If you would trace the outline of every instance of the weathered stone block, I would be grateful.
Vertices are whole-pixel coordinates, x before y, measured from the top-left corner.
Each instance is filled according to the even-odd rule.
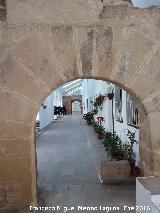
[[[10,140],[8,139],[12,139],[13,142],[13,139],[17,138],[17,132],[19,133],[18,137],[19,139],[23,139],[23,140],[28,138],[29,137],[31,136],[28,136],[33,134],[33,129],[35,129],[31,126],[27,124],[21,123],[16,122],[7,120],[0,120],[0,134],[1,136],[0,141],[4,139],[4,138]]]
[[[43,23],[53,23],[57,24],[62,23],[80,23],[82,24],[87,22],[88,23],[98,22],[98,16],[99,12],[102,8],[102,4],[101,1],[97,0],[67,0],[69,1],[61,0],[63,1],[55,0],[44,0],[46,1],[40,0],[27,1],[12,0],[8,0],[7,2],[8,18],[9,23],[15,24],[16,23],[38,23],[36,22]]]
[[[6,1],[4,0],[0,0],[0,21],[6,21]]]
[[[20,97],[15,96],[10,93],[11,92],[5,91],[0,89],[0,103],[1,113],[0,118],[6,120],[12,120],[20,121],[28,123],[32,121],[34,114],[34,107],[32,107],[32,105],[25,100]]]
[[[119,182],[124,181],[129,179],[130,175],[130,167],[129,162],[125,160],[117,161],[111,160],[113,161],[105,161],[101,162],[101,177],[104,183],[105,181],[105,183],[116,182],[114,181]]]
[[[9,182],[6,189],[8,203],[17,205],[19,204],[24,205],[36,200],[35,153],[33,139],[34,118],[38,109],[34,104],[40,104],[52,90],[65,83],[74,79],[87,77],[110,81],[117,84],[125,89],[140,100],[144,100],[143,104],[145,109],[142,110],[144,115],[152,113],[146,121],[143,121],[145,116],[140,120],[143,125],[140,130],[140,157],[143,164],[144,174],[156,175],[160,175],[160,155],[158,154],[160,149],[159,122],[160,118],[158,114],[160,110],[159,106],[160,102],[159,94],[160,86],[160,59],[159,43],[160,27],[160,21],[159,10],[151,9],[140,10],[130,7],[123,2],[123,5],[118,5],[123,1],[115,0],[104,0],[103,3],[99,0],[70,0],[66,1],[52,0],[20,0],[7,0],[7,25],[1,23],[0,30],[0,36],[1,40],[0,53],[1,57],[0,64],[0,106],[1,110],[0,117],[1,118],[0,125],[1,146],[0,153],[1,157],[0,172],[0,182]],[[102,168],[102,178],[115,179],[119,180],[128,177],[130,169],[128,163],[124,163],[118,162],[103,163]],[[1,9],[0,14],[0,20],[5,20],[5,0],[0,0]],[[106,6],[101,14],[102,5]],[[13,180],[19,184],[14,186]],[[17,195],[12,199],[16,191]],[[4,201],[3,196],[0,204]],[[19,188],[20,184],[24,186]]]
[[[0,207],[3,207],[6,203],[5,193],[5,189],[4,185],[0,185]]]

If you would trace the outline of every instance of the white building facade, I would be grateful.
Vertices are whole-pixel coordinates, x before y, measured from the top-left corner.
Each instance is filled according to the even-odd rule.
[[[135,139],[139,142],[139,132],[138,113],[138,109],[137,105],[132,98],[127,92],[111,83],[105,81],[89,79],[82,80],[77,80],[62,86],[50,94],[44,101],[37,115],[36,120],[39,120],[40,124],[40,129],[44,128],[54,121],[54,106],[58,107],[63,105],[63,96],[68,95],[68,92],[72,94],[69,95],[82,94],[82,100],[83,114],[86,114],[87,112],[91,112],[94,108],[93,104],[96,98],[100,95],[106,96],[104,100],[102,105],[102,109],[99,108],[97,115],[95,115],[95,121],[99,115],[104,117],[104,122],[102,122],[103,127],[104,127],[106,132],[110,132],[115,133],[119,136],[123,143],[127,142],[128,138],[127,134],[128,130],[133,133],[135,132]],[[134,159],[136,160],[136,164],[139,166],[140,161],[139,154],[139,144],[134,144],[133,150],[134,152]],[[80,111],[79,103],[76,102],[72,104],[73,111],[78,112]],[[107,98],[107,93],[114,94],[113,98],[110,100]],[[76,93],[78,89],[81,93]]]
[[[105,96],[109,93],[113,93],[114,95],[112,100],[110,100],[106,97],[103,102],[102,107],[102,111],[100,108],[98,111],[98,115],[95,115],[95,120],[99,115],[104,117],[104,121],[102,124],[105,129],[106,132],[115,132],[121,139],[123,143],[127,142],[128,137],[127,134],[128,130],[133,133],[135,132],[135,138],[138,142],[139,140],[139,134],[138,113],[138,109],[137,105],[132,98],[127,92],[113,84],[104,81],[98,80],[88,79],[84,79],[83,82],[82,98],[83,106],[83,113],[91,112],[94,108],[93,104],[95,99],[100,95],[105,95]],[[134,152],[134,157],[136,161],[136,163],[138,166],[140,162],[139,153],[139,144],[134,144],[133,150]]]
[[[55,120],[57,116],[54,115],[54,107],[63,107],[63,96],[72,96],[81,95],[82,87],[82,79],[77,79],[77,80],[69,82],[61,86],[51,93],[43,102],[37,114],[36,121],[40,123],[40,127],[39,128],[40,130],[45,128],[49,125]],[[73,111],[78,112],[82,111],[81,110],[79,102],[74,102],[73,105]]]
[[[51,124],[54,120],[54,106],[58,107],[61,106],[62,106],[62,93],[60,89],[58,89],[53,92],[45,99],[40,108],[36,118],[36,121],[39,121],[40,125],[40,127],[38,128],[42,129],[46,127]]]

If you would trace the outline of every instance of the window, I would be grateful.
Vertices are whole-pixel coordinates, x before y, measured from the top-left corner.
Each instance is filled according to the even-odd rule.
[[[93,97],[90,97],[90,110],[88,111],[92,111],[93,109]]]
[[[88,113],[88,106],[89,108],[88,103],[88,99],[86,99],[87,111]]]
[[[122,111],[122,89],[116,86],[115,89],[115,120],[121,122],[123,122]]]
[[[138,117],[139,119],[138,107],[137,105],[129,94],[126,93],[126,98],[127,104],[126,102],[127,112],[127,124],[135,126],[139,127],[137,126],[139,126],[138,121],[139,123],[138,119],[139,121]]]

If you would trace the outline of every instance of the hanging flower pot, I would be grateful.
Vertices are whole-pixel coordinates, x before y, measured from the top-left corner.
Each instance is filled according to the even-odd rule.
[[[114,95],[113,93],[108,93],[107,96],[109,100],[112,100]]]

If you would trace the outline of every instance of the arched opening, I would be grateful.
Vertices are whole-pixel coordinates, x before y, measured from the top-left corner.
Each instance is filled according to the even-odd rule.
[[[72,113],[77,112],[81,112],[82,102],[77,100],[73,100],[75,101],[72,101]]]
[[[73,99],[71,103],[72,105],[72,114],[74,112],[78,112],[82,113],[82,99]]]
[[[63,116],[59,115],[58,121],[62,121],[62,123],[69,122],[61,127],[61,122],[55,121],[51,126],[43,137],[38,139],[38,154],[40,174],[39,184],[40,190],[40,195],[46,205],[52,204],[45,200],[48,199],[54,201],[55,203],[59,202],[54,198],[60,195],[60,202],[64,203],[65,201],[64,196],[61,196],[64,189],[59,186],[68,184],[69,188],[75,187],[75,183],[82,187],[82,185],[86,184],[86,189],[89,180],[92,187],[97,187],[96,182],[102,180],[100,166],[103,159],[104,161],[108,159],[103,158],[101,154],[96,153],[95,150],[90,149],[84,150],[84,147],[80,147],[83,151],[78,152],[74,147],[76,143],[76,137],[83,137],[78,135],[78,132],[82,132],[79,125],[77,133],[75,127],[77,123],[70,127],[71,117],[70,117],[72,113],[69,113],[66,121]],[[127,140],[127,130],[135,134],[135,140],[140,142],[138,144],[134,143],[132,157],[135,161],[137,167],[141,167],[141,175],[143,175],[144,170],[141,158],[143,159],[143,155],[141,155],[141,148],[143,151],[143,141],[141,141],[141,129],[143,132],[143,124],[146,114],[144,109],[141,104],[133,94],[121,88],[119,83],[117,87],[114,83],[98,79],[85,78],[81,79],[76,79],[73,81],[69,81],[52,92],[50,96],[53,98],[51,102],[52,109],[57,102],[57,108],[59,105],[63,106],[64,102],[59,103],[60,100],[65,100],[65,106],[69,109],[75,101],[82,105],[82,109],[83,115],[87,113],[95,110],[94,104],[96,99],[101,94],[104,98],[103,103],[94,116],[95,120],[100,116],[104,117],[104,123],[102,122],[105,132],[115,133],[123,142]],[[134,185],[130,184],[126,188],[130,194],[125,193],[126,197],[125,196],[121,199],[125,202],[131,202],[130,204],[134,205],[135,199]],[[83,87],[81,90],[81,94],[75,94],[83,96],[80,99],[76,98],[74,93],[69,92],[79,85],[75,84],[80,80]],[[95,170],[97,171],[97,175],[100,179],[95,178],[95,175],[87,161],[85,163],[85,168],[82,167],[86,159],[94,162]],[[84,156],[84,161],[79,164],[80,159],[76,161],[75,155]],[[73,133],[73,137],[67,139],[68,135],[67,136],[66,126],[70,126],[67,131]],[[92,160],[86,155],[84,155],[84,152],[91,152],[92,154]],[[122,192],[125,187],[119,188],[112,186],[113,191],[118,189]],[[46,110],[43,105],[47,105],[46,99],[41,106],[41,110]],[[75,194],[73,193],[72,201],[74,201],[71,205],[75,206],[76,199],[74,200]],[[77,175],[73,173],[74,163],[76,166]],[[104,205],[107,200],[102,199],[100,204]],[[63,140],[62,149],[58,144]],[[105,148],[101,143],[99,149]],[[67,93],[64,98],[64,88]],[[87,177],[87,173],[90,173],[88,181]],[[82,126],[86,129],[85,123],[82,124]],[[92,142],[93,149],[95,148],[95,144]],[[102,159],[96,162],[96,158]],[[104,193],[104,197],[107,197],[107,193]],[[46,193],[48,197],[42,196]],[[89,134],[86,131],[82,134]],[[53,145],[50,148],[47,144]],[[58,97],[58,101],[53,99]],[[95,191],[95,196],[100,196],[96,193]],[[59,93],[60,96],[54,96]],[[54,117],[52,113],[52,122]],[[82,182],[82,176],[85,176]],[[78,192],[82,195],[85,195],[81,192]],[[55,146],[54,143],[54,135],[55,137]],[[100,194],[101,194],[101,190],[98,189]],[[49,141],[51,136],[51,144]],[[71,144],[69,140],[73,140]],[[49,101],[48,103],[47,109],[49,106]],[[57,132],[59,128],[60,133]],[[139,150],[139,144],[140,146],[140,153]],[[66,99],[68,101],[68,107]],[[55,128],[57,123],[57,129]],[[63,132],[63,128],[66,130]],[[64,146],[66,150],[63,150]],[[74,151],[76,155],[73,154]],[[47,169],[47,164],[49,165]]]
[[[0,68],[1,76],[0,80],[1,88],[1,99],[0,103],[1,109],[0,125],[1,137],[0,141],[1,145],[1,170],[0,181],[2,188],[3,201],[3,206],[11,206],[16,208],[20,205],[20,208],[27,207],[32,203],[36,203],[36,169],[35,160],[34,133],[33,129],[35,122],[37,112],[43,101],[51,92],[63,84],[72,80],[88,78],[112,82],[125,90],[137,100],[141,112],[139,120],[140,126],[140,140],[141,144],[140,151],[144,173],[145,176],[156,175],[160,175],[160,171],[159,167],[160,163],[159,128],[160,124],[159,105],[160,96],[159,73],[160,62],[159,59],[159,30],[157,22],[159,15],[159,10],[153,8],[142,10],[125,6],[110,5],[105,7],[101,19],[96,14],[97,22],[86,23],[87,19],[83,19],[82,24],[70,23],[62,25],[62,18],[59,25],[52,25],[52,21],[49,17],[49,24],[46,22],[42,24],[43,20],[41,15],[38,24],[36,18],[34,25],[30,19],[30,24],[9,25],[2,26],[6,36],[2,36],[3,40],[4,54],[1,55]],[[14,12],[14,16],[10,17],[10,21],[16,16]],[[17,20],[24,22],[19,17]],[[19,9],[16,5],[15,10]],[[28,9],[24,11],[33,11]],[[11,194],[14,194],[14,200]]]

